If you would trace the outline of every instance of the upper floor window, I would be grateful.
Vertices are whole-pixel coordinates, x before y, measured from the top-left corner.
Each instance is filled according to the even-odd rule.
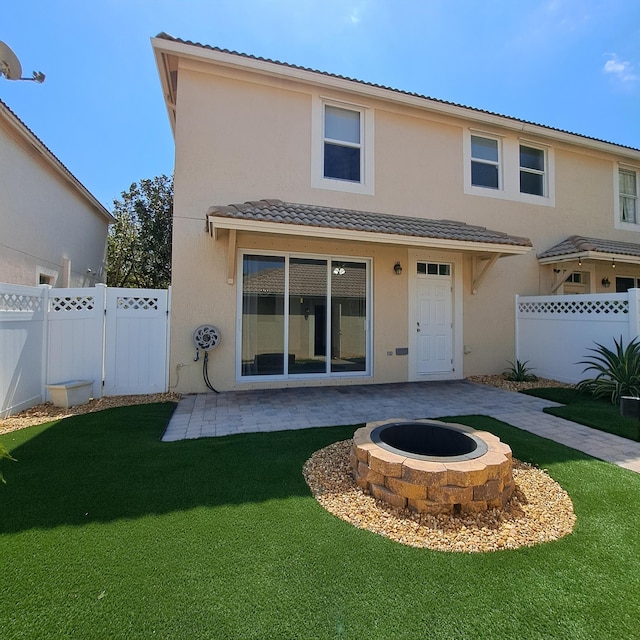
[[[464,178],[464,194],[500,199],[540,206],[555,207],[555,160],[553,147],[537,141],[523,138],[507,133],[503,134],[469,128],[463,130]]]
[[[311,187],[369,195],[374,195],[374,111],[368,108],[318,96],[312,103],[312,130]]]
[[[620,218],[621,222],[625,222],[637,224],[639,222],[638,217],[638,186],[637,173],[629,169],[619,169],[619,204]]]
[[[496,189],[500,189],[500,165],[499,142],[495,139],[482,137],[475,135],[471,135],[471,184],[474,186]]]
[[[325,105],[324,118],[324,177],[360,183],[362,170],[361,147],[361,115],[359,111],[351,110],[328,105]]]
[[[520,147],[520,192],[522,193],[540,196],[545,196],[545,154],[544,150],[521,144]]]

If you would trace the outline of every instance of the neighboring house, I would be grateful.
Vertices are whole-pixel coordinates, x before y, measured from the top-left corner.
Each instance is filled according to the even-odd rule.
[[[473,374],[501,372],[514,356],[514,296],[570,292],[599,293],[636,286],[640,280],[639,150],[500,115],[318,71],[183,41],[161,33],[152,41],[176,147],[171,346],[171,384],[184,393],[203,390],[202,361],[194,363],[193,329],[205,323],[218,326],[222,337],[219,348],[210,354],[209,377],[220,390],[303,385],[371,383],[451,379]]]
[[[106,242],[108,225],[114,221],[111,215],[26,125],[0,100],[0,282],[24,285],[50,284],[55,287],[78,287],[91,286],[106,279]]]

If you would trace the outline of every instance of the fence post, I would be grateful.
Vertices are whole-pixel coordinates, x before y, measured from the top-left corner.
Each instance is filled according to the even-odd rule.
[[[40,383],[42,403],[47,400],[46,395],[46,381],[48,362],[49,323],[49,298],[51,285],[43,284],[39,286],[41,294],[42,324],[42,355],[41,360]]]
[[[170,342],[171,320],[171,300],[172,288],[170,284],[166,291],[167,299],[166,328],[166,342],[165,346],[166,352],[165,364],[166,368],[165,373],[165,392],[170,392],[170,359],[169,361],[170,353]]]
[[[640,321],[640,289],[632,288],[627,291],[628,299],[629,331],[629,342],[640,336],[640,329],[639,325]]]
[[[514,362],[517,363],[519,360],[519,324],[518,320],[519,312],[518,314],[519,306],[519,296],[517,293],[515,296],[515,315],[514,328],[515,348],[515,352],[514,356],[515,358]]]
[[[103,312],[102,315],[102,329],[101,333],[102,339],[101,352],[101,378],[99,386],[100,398],[102,398],[104,394],[105,370],[106,344],[106,326],[107,304],[107,285],[103,283],[96,283],[94,287],[96,295],[96,300],[100,300]]]

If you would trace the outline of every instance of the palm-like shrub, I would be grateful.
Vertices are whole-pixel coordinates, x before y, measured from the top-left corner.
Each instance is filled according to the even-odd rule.
[[[640,393],[640,344],[635,338],[624,347],[621,336],[619,342],[614,339],[615,349],[612,350],[598,343],[596,348],[588,350],[597,353],[578,363],[587,365],[583,372],[593,370],[598,372],[595,377],[583,380],[576,385],[578,390],[592,394],[596,398],[609,398],[613,404],[619,404],[621,396],[633,396],[638,397]]]
[[[506,380],[520,382],[528,382],[537,380],[537,378],[532,372],[531,374],[532,369],[526,366],[529,361],[522,362],[517,359],[515,363],[508,361],[508,365],[512,365],[503,373],[503,376]]]

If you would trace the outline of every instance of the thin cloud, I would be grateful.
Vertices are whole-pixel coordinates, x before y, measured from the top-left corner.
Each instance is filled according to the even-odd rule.
[[[603,72],[612,77],[625,84],[635,83],[639,78],[635,71],[631,62],[620,60],[616,54],[610,54],[608,60],[604,63]]]

